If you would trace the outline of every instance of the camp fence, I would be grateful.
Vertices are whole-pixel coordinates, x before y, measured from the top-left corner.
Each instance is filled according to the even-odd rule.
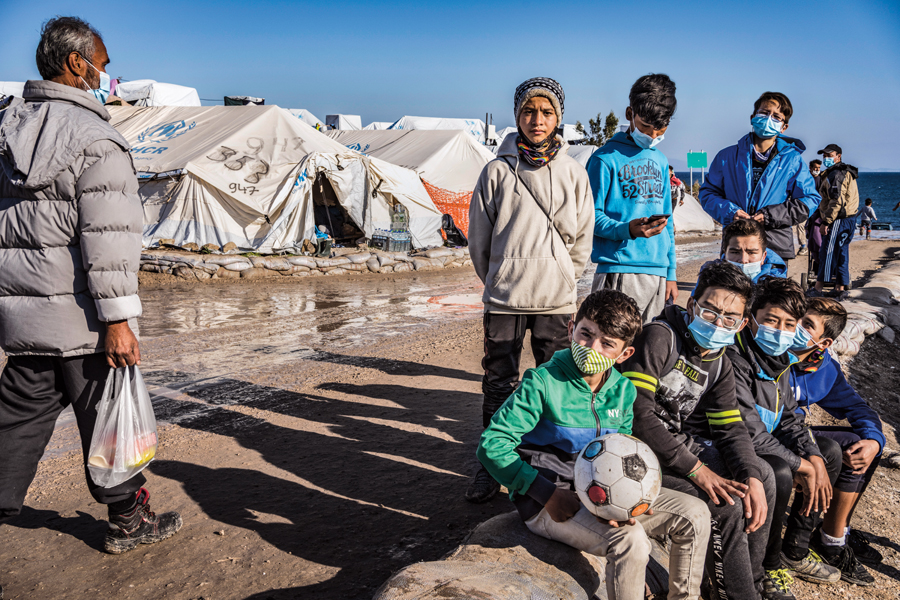
[[[313,239],[316,225],[315,202],[325,182],[346,215],[366,237],[391,226],[391,207],[400,202],[408,210],[413,246],[420,248],[441,245],[441,215],[415,172],[348,149],[277,106],[164,107],[152,108],[111,107],[112,123],[129,142],[139,180],[144,216],[143,245],[153,246],[161,239],[171,239],[180,246],[188,243],[224,245],[231,242],[244,250],[269,253],[298,250],[304,239]]]

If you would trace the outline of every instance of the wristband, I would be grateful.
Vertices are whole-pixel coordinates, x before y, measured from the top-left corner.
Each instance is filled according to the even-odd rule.
[[[692,477],[690,478],[696,477],[696,475],[699,470],[708,465],[705,463],[701,462],[701,465],[694,469],[694,470],[687,474],[687,477]]]

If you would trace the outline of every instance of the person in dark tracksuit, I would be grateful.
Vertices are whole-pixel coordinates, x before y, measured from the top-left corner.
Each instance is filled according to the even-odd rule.
[[[806,527],[830,501],[832,483],[837,477],[841,464],[841,447],[829,438],[816,439],[795,413],[797,407],[791,386],[790,366],[797,359],[789,350],[793,347],[797,328],[806,311],[804,292],[796,282],[787,278],[763,277],[756,283],[749,327],[736,335],[736,343],[726,350],[733,365],[737,397],[745,423],[750,431],[757,454],[773,468],[776,484],[776,501],[763,565],[766,571],[762,596],[767,600],[791,600],[795,598],[790,589],[792,579],[785,564],[800,578],[816,583],[834,583],[840,580],[840,571],[820,561],[815,553],[808,553],[799,560],[782,559],[782,527],[785,512],[795,484],[799,486],[787,523],[787,539],[796,541],[793,530]]]
[[[713,519],[706,564],[714,598],[737,600],[759,600],[764,576],[762,565],[775,493],[772,467],[757,457],[736,400],[734,374],[724,349],[734,341],[734,334],[746,325],[745,311],[753,286],[738,267],[720,260],[701,271],[697,286],[685,309],[675,305],[666,307],[660,317],[648,324],[634,342],[635,353],[621,365],[622,374],[633,382],[637,392],[634,407],[633,434],[651,447],[661,462],[664,487],[689,494],[706,501]]]
[[[809,295],[822,297],[825,284],[834,284],[834,295],[839,295],[850,286],[849,266],[850,260],[849,254],[851,242],[855,232],[859,203],[859,196],[857,183],[858,169],[842,161],[842,150],[837,144],[830,144],[818,152],[823,155],[825,169],[820,176],[819,192],[823,198],[818,210],[821,220],[822,245],[820,250],[819,267],[815,289]]]
[[[850,520],[877,467],[886,442],[880,417],[848,383],[838,363],[830,354],[828,349],[846,326],[847,312],[839,302],[828,298],[810,298],[800,328],[808,335],[807,347],[796,351],[800,362],[792,366],[792,385],[799,408],[799,415],[804,419],[811,405],[816,404],[835,419],[848,421],[850,426],[813,426],[817,440],[826,437],[838,443],[843,451],[841,469],[834,484],[833,499],[819,531],[814,533],[815,523],[807,523],[805,528],[796,530],[797,541],[789,545],[790,537],[786,535],[784,551],[788,558],[800,559],[807,544],[826,562],[841,571],[841,579],[849,583],[866,586],[874,584],[874,578],[859,561],[877,566],[883,557],[860,532],[850,528]]]

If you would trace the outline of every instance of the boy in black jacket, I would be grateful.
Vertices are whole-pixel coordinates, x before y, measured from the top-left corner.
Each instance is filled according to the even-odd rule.
[[[746,325],[745,310],[751,294],[751,281],[735,266],[719,260],[702,271],[686,309],[669,305],[658,319],[644,327],[644,331],[634,342],[635,354],[621,365],[623,373],[636,387],[633,434],[654,449],[663,467],[663,486],[708,500],[713,519],[707,563],[715,597],[736,600],[759,600],[764,574],[762,563],[774,496],[774,483],[771,468],[757,457],[737,403],[731,364],[724,349],[734,341],[734,334]]]
[[[797,406],[791,386],[791,365],[798,359],[788,351],[794,347],[795,330],[806,311],[806,300],[802,289],[792,279],[764,277],[757,282],[751,307],[749,327],[736,335],[736,343],[726,350],[733,367],[738,402],[757,454],[773,468],[776,485],[776,499],[763,566],[766,572],[762,594],[766,600],[794,600],[794,595],[789,591],[792,580],[782,562],[782,522],[795,483],[799,486],[788,522],[788,539],[798,538],[791,531],[810,528],[820,511],[827,509],[832,494],[831,487],[840,470],[841,458],[840,445],[825,437],[819,443],[795,412]],[[815,553],[808,553],[803,560],[785,561],[798,577],[816,583],[833,583],[840,580],[840,571],[822,562]]]

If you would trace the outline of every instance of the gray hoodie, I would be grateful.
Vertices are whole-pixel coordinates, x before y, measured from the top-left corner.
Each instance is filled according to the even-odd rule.
[[[141,247],[142,213],[136,177],[127,142],[108,122],[109,114],[97,100],[82,90],[48,81],[27,81],[22,98],[0,112],[0,347],[9,355],[76,356],[104,351],[105,322],[128,320],[134,331],[141,311],[137,280]]]
[[[486,164],[471,198],[468,231],[470,255],[476,272],[485,285],[483,296],[485,312],[515,314],[570,314],[575,312],[577,296],[576,285],[584,270],[591,250],[594,219],[594,205],[587,174],[582,165],[566,154],[568,146],[566,142],[553,161],[542,167],[534,167],[519,158],[515,135],[508,135],[498,150],[498,158]]]

